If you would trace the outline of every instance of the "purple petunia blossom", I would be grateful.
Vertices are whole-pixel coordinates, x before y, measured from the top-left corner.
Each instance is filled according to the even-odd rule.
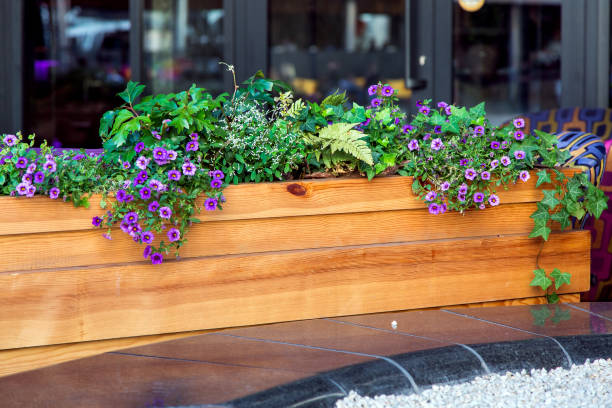
[[[447,211],[447,205],[446,203],[442,203],[440,207],[440,212],[438,213],[443,214]]]
[[[502,149],[507,149],[509,145],[507,141],[502,141],[501,146]]]
[[[476,126],[474,129],[474,134],[477,135],[481,135],[485,133],[485,128],[482,126]]]
[[[193,140],[198,140],[199,137],[198,133],[194,133],[196,132],[190,134],[190,139]]]
[[[474,180],[477,174],[475,170],[471,168],[466,169],[466,170],[464,175],[466,179],[470,180]]]
[[[170,242],[175,242],[179,240],[180,238],[180,232],[179,230],[175,228],[172,228],[168,230],[167,235]]]
[[[519,160],[521,160],[525,158],[525,152],[521,150],[518,150],[514,152],[514,157]]]
[[[441,126],[437,125],[433,127],[435,128],[433,129],[434,133],[438,134],[442,133]]]
[[[369,119],[368,117],[365,121],[360,123],[360,125],[364,127],[369,125],[371,121],[370,117]]]
[[[147,246],[146,246],[144,251],[143,252],[143,256],[146,260],[151,255],[152,251],[152,247],[149,245]]]
[[[142,170],[146,170],[147,167],[150,162],[150,159],[149,159],[144,156],[139,156],[135,163],[136,167],[137,167]]]
[[[147,200],[151,198],[151,190],[147,187],[143,187],[139,192],[140,198],[143,200]]]
[[[401,118],[400,117],[396,117],[394,120],[394,124],[396,125],[400,125],[399,124],[401,120]]]
[[[121,203],[121,202],[125,202],[127,194],[125,190],[120,189],[120,190],[117,191],[116,196],[117,201]]]
[[[461,166],[467,166],[468,164],[468,159],[467,159],[463,158],[465,159],[460,159],[459,164]]]
[[[447,181],[444,182],[440,185],[440,189],[443,191],[447,191],[450,187],[450,183]]]
[[[173,150],[168,150],[167,153],[167,159],[171,161],[174,161],[177,157],[177,152]]]
[[[483,171],[481,174],[481,179],[484,180],[490,180],[491,174],[490,176],[490,172],[486,171]]]
[[[384,86],[381,91],[381,94],[386,97],[392,96],[394,93],[394,88],[393,88],[390,86]]]
[[[436,150],[437,151],[445,147],[441,139],[439,138],[435,138],[437,139],[433,139],[430,146],[432,150]]]
[[[207,198],[205,201],[205,209],[208,211],[212,211],[216,210],[217,206],[218,203],[216,199],[212,198]]]
[[[486,207],[484,203],[481,203],[478,208],[481,210],[484,210]]]
[[[378,85],[371,85],[368,89],[368,95],[371,96],[375,95],[378,91]]]
[[[519,177],[523,182],[525,182],[530,179],[530,175],[528,171],[525,170],[520,172]]]
[[[493,160],[490,164],[491,168],[494,169],[498,167],[499,165],[499,160]]]
[[[149,183],[150,188],[155,191],[162,191],[163,183],[155,179],[151,179]]]
[[[186,151],[196,151],[199,149],[199,145],[197,141],[191,141],[187,143],[186,147]]]
[[[120,227],[123,232],[128,233],[129,233],[130,228],[130,224],[125,221],[123,221],[120,223]]]
[[[161,264],[163,261],[163,257],[161,253],[153,253],[151,256],[152,265],[153,264]]]
[[[49,193],[49,197],[52,199],[57,199],[59,195],[60,191],[59,188],[55,187],[52,187]]]
[[[107,233],[103,233],[102,235],[105,239],[109,240],[113,240],[112,239],[111,235]]]
[[[154,201],[150,203],[148,207],[148,210],[153,213],[158,211],[157,210],[159,209],[159,205],[158,201]]]
[[[149,176],[147,172],[148,171],[143,170],[138,173],[137,178],[142,179],[144,181],[146,181],[147,180]]]
[[[31,174],[35,172],[36,168],[37,167],[35,163],[32,163],[28,165],[26,172],[27,174]]]
[[[514,132],[514,136],[517,141],[520,141],[524,139],[524,132],[518,130]]]
[[[374,107],[378,107],[382,104],[382,100],[379,98],[373,98],[371,102],[371,105]]]
[[[419,108],[419,112],[427,116],[430,112],[430,108],[427,106],[422,106]]]
[[[513,121],[513,123],[515,128],[523,128],[525,126],[525,122],[524,119],[520,118],[518,118]]]
[[[27,158],[23,157],[19,157],[15,165],[16,168],[25,168],[28,166],[28,162]]]
[[[173,181],[177,181],[180,180],[181,176],[181,174],[179,171],[175,170],[170,170],[168,173],[168,179]]]
[[[43,169],[51,173],[55,172],[57,167],[55,161],[49,160],[43,164]]]
[[[168,219],[172,216],[172,212],[170,208],[168,207],[161,207],[159,211],[159,214],[161,218]]]
[[[129,235],[135,238],[140,236],[140,234],[142,231],[142,229],[140,225],[138,224],[131,224],[129,228]]]
[[[458,193],[457,195],[457,199],[462,202],[464,202],[466,199],[466,195],[461,193]]]
[[[462,194],[466,194],[468,190],[468,188],[467,184],[463,183],[458,190],[459,193]]]
[[[224,173],[220,170],[214,170],[212,174],[212,176],[213,178],[224,179]]]
[[[86,157],[85,156],[84,154],[79,154],[75,155],[72,159],[76,161],[79,161]]]
[[[134,149],[136,153],[140,153],[145,147],[144,143],[143,142],[139,142],[135,145]]]
[[[43,172],[39,171],[34,174],[34,182],[38,184],[42,183],[44,181],[45,175]]]
[[[153,158],[157,161],[165,161],[167,158],[167,151],[163,148],[159,147],[155,147],[153,151]]]
[[[189,162],[185,162],[182,167],[183,174],[187,176],[192,176],[195,174],[196,170],[196,166],[193,164]]]
[[[410,151],[419,150],[419,144],[417,140],[416,139],[412,139],[408,144],[408,147]]]
[[[402,127],[402,132],[404,133],[408,133],[413,130],[414,130],[414,127],[412,125],[408,124]]]
[[[212,179],[210,183],[210,185],[211,187],[216,189],[221,188],[221,187],[223,183],[220,179]]]
[[[432,201],[437,197],[437,193],[434,191],[430,191],[426,194],[425,199],[427,201]]]
[[[157,130],[154,130],[150,133],[152,133],[152,136],[159,140],[161,140],[161,136]]]
[[[3,140],[5,144],[9,147],[10,147],[14,146],[17,142],[18,140],[16,136],[11,134],[7,135],[6,135]]]
[[[475,203],[479,203],[483,202],[484,198],[484,194],[480,192],[476,192],[473,197],[473,199]]]
[[[425,141],[429,139],[430,139],[431,135],[430,133],[426,133],[423,137],[424,142]]]
[[[145,244],[150,244],[154,241],[155,237],[153,233],[150,231],[145,231],[145,232],[141,234],[141,238],[142,242],[147,243]]]
[[[22,176],[22,182],[29,184],[32,184],[33,179],[31,174],[27,174],[27,173]]]
[[[124,169],[129,169],[131,168],[131,164],[128,162],[123,162],[123,164],[122,165]]]
[[[27,197],[33,197],[35,194],[36,190],[37,190],[35,186],[31,185],[28,186],[28,190],[26,196]]]
[[[100,226],[103,220],[100,217],[96,216],[92,218],[92,225],[96,227]]]
[[[128,194],[127,196],[126,194],[125,202],[129,203],[130,202],[134,200],[134,196],[130,194]]]
[[[132,181],[128,179],[123,182],[123,188],[125,189],[129,188],[132,184]]]
[[[423,105],[423,101],[421,100],[417,100],[416,102],[416,106],[418,107],[422,107]]]
[[[507,156],[503,156],[500,160],[503,165],[506,166],[510,165],[511,161],[511,159]]]
[[[500,201],[498,196],[494,194],[491,194],[488,200],[489,204],[492,206],[496,206],[498,205]]]
[[[436,203],[430,203],[428,207],[429,213],[435,215],[439,214],[440,210],[440,206]]]
[[[133,212],[128,212],[124,217],[123,219],[126,223],[131,224],[137,223],[137,222],[139,218],[138,214],[136,212],[132,211]]]
[[[445,109],[445,114],[448,116],[450,116],[452,113],[451,107],[449,106],[448,105]]]
[[[449,105],[445,102],[442,101],[438,103],[437,106],[439,108],[445,108]]]
[[[16,188],[17,193],[20,195],[25,195],[28,193],[28,189],[30,185],[30,184],[26,182],[21,182],[23,183],[18,184]]]
[[[492,141],[490,145],[491,149],[495,149],[495,150],[500,148],[500,143],[497,141]]]

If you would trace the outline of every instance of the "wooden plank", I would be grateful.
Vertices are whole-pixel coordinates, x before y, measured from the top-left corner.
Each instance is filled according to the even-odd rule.
[[[345,178],[289,182],[245,184],[228,187],[224,193],[227,199],[227,203],[222,211],[209,212],[202,215],[203,220],[228,220],[302,216],[311,215],[418,209],[424,208],[424,204],[413,195],[411,190],[412,178],[406,177],[394,176],[390,177],[376,178],[371,181],[361,178]],[[94,195],[91,199],[91,207],[75,209],[69,204],[39,196],[32,198],[0,197],[0,235],[19,234],[56,231],[87,230],[92,228],[91,221],[92,217],[105,213],[99,206],[100,196]],[[502,187],[498,192],[502,203],[507,204],[539,201],[542,196],[541,191],[535,188],[536,175],[532,171],[532,178],[526,183],[519,182],[506,192]],[[565,169],[565,173],[570,174],[577,170]]]
[[[188,242],[181,250],[181,258],[248,253],[372,244],[528,233],[533,227],[533,220],[529,217],[536,208],[533,203],[503,205],[485,210],[470,211],[463,215],[452,211],[436,217],[425,210],[408,210],[245,220],[208,222],[194,225],[188,233]],[[131,238],[119,230],[114,230],[112,242],[103,238],[99,230],[0,236],[0,253],[10,254],[0,266],[0,272],[17,271],[136,262],[144,261],[142,254],[145,245],[136,245]]]
[[[539,296],[538,289],[529,286],[540,242],[523,236],[433,241],[422,243],[396,244],[201,258],[165,263],[153,269],[145,263],[81,269],[77,268],[37,273],[0,273],[0,286],[6,291],[0,299],[0,349],[12,348],[257,324],[331,316],[337,316]],[[541,266],[547,269],[559,266],[573,275],[572,284],[562,288],[561,293],[574,293],[588,290],[590,273],[590,233],[585,231],[552,234],[540,259]]]

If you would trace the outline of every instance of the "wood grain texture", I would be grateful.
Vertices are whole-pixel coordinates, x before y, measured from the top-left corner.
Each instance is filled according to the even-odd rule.
[[[533,221],[529,217],[537,207],[532,203],[503,205],[485,210],[470,211],[463,215],[452,211],[435,217],[423,209],[278,218],[208,222],[194,225],[189,231],[188,242],[181,250],[181,258],[288,250],[347,246],[351,245],[374,244],[499,235],[528,234],[533,227]],[[14,235],[0,236],[0,253],[10,254],[0,266],[0,272],[37,270],[42,269],[138,262],[144,261],[142,255],[143,245],[137,246],[131,238],[117,229],[113,233],[112,241],[103,238],[99,230]]]
[[[433,241],[423,243],[409,243],[200,258],[165,263],[156,268],[143,264],[120,265],[96,268],[77,268],[44,272],[0,274],[0,286],[6,289],[0,301],[0,349],[4,349],[247,325],[293,320],[521,298],[541,295],[537,289],[529,286],[539,245],[538,241],[523,236]],[[562,293],[574,293],[588,290],[590,270],[590,232],[574,231],[552,235],[544,248],[540,263],[546,269],[561,265],[572,274],[572,284],[562,288]]]
[[[222,211],[208,212],[201,215],[203,220],[229,220],[303,216],[310,215],[417,209],[424,209],[424,204],[413,195],[411,190],[412,178],[408,177],[393,176],[373,179],[372,182],[362,178],[347,178],[252,184],[244,184],[228,187],[224,192],[228,202]],[[91,204],[90,208],[75,208],[70,204],[40,196],[30,198],[0,197],[0,235],[79,230],[91,229],[91,219],[105,212],[99,206],[100,196],[95,195],[90,200]],[[520,182],[507,191],[500,187],[498,194],[502,203],[507,204],[539,201],[542,196],[541,190],[535,188],[536,175],[533,171],[531,179],[525,183]],[[564,173],[571,174],[577,170],[565,169]]]

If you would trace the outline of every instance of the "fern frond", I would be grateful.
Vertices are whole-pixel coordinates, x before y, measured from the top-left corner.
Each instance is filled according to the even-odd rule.
[[[343,105],[347,100],[346,95],[346,91],[342,92],[344,93],[339,93],[339,92],[338,88],[335,92],[325,97],[321,103],[321,106],[326,105]]]
[[[318,136],[321,142],[323,148],[329,148],[332,154],[337,151],[341,151],[349,154],[355,158],[373,166],[373,160],[371,151],[366,142],[362,140],[363,134],[353,129],[356,124],[344,123],[336,123],[321,129]]]

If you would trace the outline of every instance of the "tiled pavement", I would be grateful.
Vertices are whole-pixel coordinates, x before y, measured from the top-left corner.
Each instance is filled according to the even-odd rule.
[[[568,367],[573,363],[582,363],[587,359],[612,357],[612,303],[581,303],[575,304],[453,309],[391,313],[312,320],[233,329],[113,352],[0,378],[1,407],[147,407],[204,406],[251,407],[329,407],[353,389],[363,395],[419,391],[433,384],[463,381],[491,372],[537,368]]]

